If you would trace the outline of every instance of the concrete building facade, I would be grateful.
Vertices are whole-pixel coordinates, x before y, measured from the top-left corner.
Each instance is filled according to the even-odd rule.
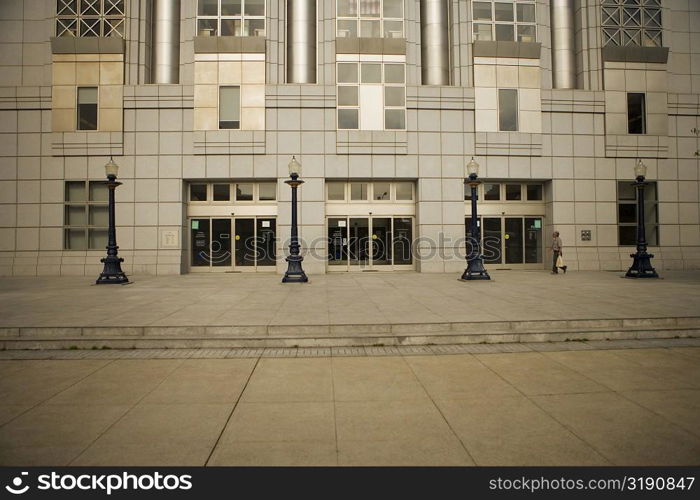
[[[202,272],[282,272],[290,230],[290,195],[287,166],[294,154],[302,166],[299,215],[305,269],[310,276],[331,271],[406,270],[459,273],[464,267],[466,225],[472,210],[463,184],[465,165],[473,156],[480,165],[479,212],[487,268],[549,268],[547,249],[553,229],[561,233],[570,270],[622,270],[630,266],[636,218],[633,168],[639,158],[648,166],[647,234],[657,270],[700,268],[700,2],[693,0],[0,0],[0,275],[98,275],[106,241],[107,212],[104,166],[111,156],[120,166],[117,199],[117,237],[125,272],[159,274]]]

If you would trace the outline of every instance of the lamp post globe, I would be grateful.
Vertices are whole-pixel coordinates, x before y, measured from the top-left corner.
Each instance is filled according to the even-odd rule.
[[[282,280],[283,283],[303,283],[308,282],[308,278],[302,268],[302,264],[303,258],[300,254],[300,246],[298,240],[297,201],[297,189],[304,182],[299,178],[301,174],[301,164],[293,156],[288,166],[289,170],[290,179],[284,182],[292,188],[291,211],[291,234],[289,248],[289,255],[286,259],[288,267]]]
[[[637,204],[637,213],[636,252],[630,255],[633,259],[633,263],[624,276],[630,278],[658,278],[659,276],[651,264],[651,259],[655,256],[647,252],[647,243],[645,231],[645,217],[644,200],[645,194],[647,167],[640,158],[634,167],[635,183],[632,184],[636,190]]]
[[[466,242],[466,251],[467,267],[461,277],[462,281],[481,280],[490,280],[490,277],[483,265],[483,256],[481,253],[481,244],[480,225],[478,224],[477,201],[477,187],[481,183],[478,179],[479,165],[473,157],[465,166],[465,174],[464,183],[470,187],[471,191],[471,207],[470,236]]]
[[[107,179],[105,183],[108,188],[108,214],[109,222],[108,233],[107,256],[100,260],[104,265],[103,270],[96,281],[96,284],[122,284],[129,283],[128,278],[122,270],[120,265],[125,259],[118,257],[118,248],[116,240],[115,215],[115,190],[121,183],[116,180],[119,168],[118,164],[111,158],[105,166],[105,171]]]

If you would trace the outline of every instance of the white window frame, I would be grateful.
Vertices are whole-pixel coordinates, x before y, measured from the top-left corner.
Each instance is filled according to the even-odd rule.
[[[530,26],[534,27],[534,38],[533,42],[537,42],[538,38],[537,19],[538,19],[537,10],[537,4],[535,0],[518,0],[517,2],[513,0],[473,0],[478,2],[491,3],[491,20],[477,20],[474,18],[473,1],[471,2],[472,6],[472,37],[473,41],[477,41],[476,29],[476,25],[491,25],[491,36],[490,41],[498,41],[496,37],[496,25],[512,25],[514,37],[512,41],[518,42],[518,28],[521,26]],[[502,4],[513,4],[513,21],[495,21],[495,3]],[[519,21],[517,15],[517,5],[533,5],[535,13],[535,18],[534,22],[527,21]]]
[[[221,0],[217,0],[217,15],[199,15],[199,2],[202,0],[196,0],[197,13],[196,20],[196,32],[198,36],[252,36],[265,37],[267,24],[266,21],[267,5],[267,1],[263,2],[264,8],[263,15],[245,15],[245,4],[246,0],[241,0],[241,15],[222,15]],[[222,35],[222,21],[231,21],[240,23],[240,34],[232,34]],[[247,33],[246,21],[259,21],[263,20],[263,27],[260,33]],[[216,21],[216,27],[214,31],[204,35],[204,32],[211,30],[211,28],[201,28],[205,24],[199,21]]]
[[[364,37],[361,30],[361,20],[377,20],[380,24],[380,38],[405,38],[405,4],[402,0],[401,4],[402,8],[401,17],[384,17],[384,0],[374,0],[380,2],[379,11],[379,16],[370,18],[361,16],[361,3],[368,0],[357,0],[357,16],[339,16],[339,0],[335,0],[336,8],[335,12],[336,16],[336,38],[350,38],[349,31],[340,29],[340,24],[344,22],[355,21],[356,27],[357,37],[360,38]],[[401,22],[401,31],[396,35],[396,30],[388,30],[384,27],[386,22]],[[387,36],[391,33],[391,36]]]

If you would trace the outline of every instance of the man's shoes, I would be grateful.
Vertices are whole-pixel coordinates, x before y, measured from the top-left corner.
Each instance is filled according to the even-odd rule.
[[[549,274],[558,274],[558,272],[553,271]]]

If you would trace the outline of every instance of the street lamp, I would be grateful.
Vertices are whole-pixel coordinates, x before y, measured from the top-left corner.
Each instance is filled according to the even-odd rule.
[[[646,165],[639,159],[634,169],[636,181],[633,185],[636,189],[637,201],[637,226],[636,253],[630,255],[633,259],[633,263],[626,273],[625,277],[630,278],[657,278],[659,277],[655,270],[652,266],[650,260],[654,255],[647,253],[647,244],[645,232],[644,207],[644,195],[645,187],[648,183],[645,180],[647,169]]]
[[[466,247],[467,251],[467,266],[460,280],[490,280],[490,277],[483,265],[483,255],[481,254],[480,243],[481,238],[477,212],[477,187],[481,183],[478,179],[479,164],[472,157],[465,167],[465,176],[464,183],[469,185],[471,189],[471,211],[470,230],[471,236],[467,241]]]
[[[298,282],[296,283],[308,282],[308,278],[302,268],[301,262],[304,260],[300,253],[300,246],[298,242],[297,207],[297,189],[304,181],[299,179],[301,171],[301,165],[294,156],[289,164],[289,168],[290,180],[285,181],[286,184],[290,185],[292,190],[291,209],[291,236],[289,248],[289,256],[285,259],[288,263],[288,268],[282,280],[283,283]]]
[[[109,224],[108,233],[107,256],[100,261],[105,264],[103,270],[95,284],[120,284],[129,283],[128,278],[122,270],[120,264],[124,259],[118,257],[118,247],[116,241],[115,218],[115,189],[123,183],[116,181],[119,167],[110,156],[109,162],[105,166],[106,175],[108,180],[104,183],[108,186],[108,198]]]

